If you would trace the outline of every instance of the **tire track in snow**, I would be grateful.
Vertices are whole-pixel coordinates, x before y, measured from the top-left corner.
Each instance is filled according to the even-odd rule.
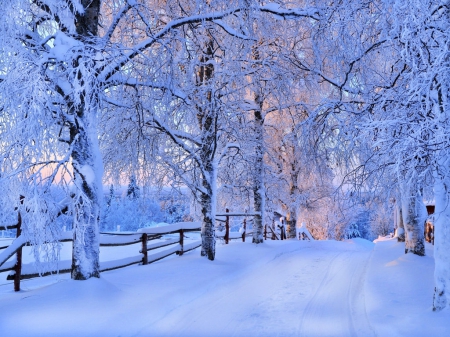
[[[364,300],[364,284],[367,265],[371,254],[370,250],[358,249],[354,251],[347,251],[336,254],[331,258],[328,269],[324,275],[320,284],[315,293],[311,298],[308,303],[301,318],[299,335],[311,337],[318,336],[322,337],[331,336],[362,336],[366,337],[375,336],[373,331],[367,318]]]
[[[287,331],[281,326],[284,315],[291,313],[294,317],[299,315],[295,313],[299,302],[299,297],[306,298],[296,292],[296,288],[285,283],[295,284],[297,277],[301,277],[303,270],[297,267],[299,260],[297,253],[308,247],[303,246],[288,251],[278,252],[270,260],[262,261],[242,272],[231,275],[229,282],[222,282],[206,296],[200,296],[183,305],[189,305],[191,309],[189,316],[181,317],[177,309],[167,314],[162,320],[164,321],[177,322],[177,326],[172,328],[170,336],[225,336],[229,337],[254,336],[286,337],[295,335],[295,331]],[[210,327],[204,325],[205,320],[220,328],[211,335]],[[157,322],[153,327],[160,331],[159,324],[165,322]],[[273,332],[281,328],[282,332],[275,336]],[[273,275],[283,276],[288,278],[273,277]]]

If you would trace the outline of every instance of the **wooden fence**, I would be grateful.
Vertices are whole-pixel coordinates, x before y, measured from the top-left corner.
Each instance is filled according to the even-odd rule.
[[[201,240],[185,243],[185,233],[201,231],[201,222],[182,222],[162,227],[143,228],[134,233],[100,233],[99,242],[100,247],[116,247],[137,244],[141,244],[138,255],[111,261],[100,262],[100,272],[112,270],[140,263],[144,265],[160,260],[173,254],[182,255],[187,252],[201,246]],[[22,264],[22,247],[31,245],[21,233],[22,218],[19,211],[17,224],[5,226],[0,226],[0,230],[17,229],[16,239],[9,246],[0,247],[0,272],[11,271],[6,280],[14,280],[14,291],[20,291],[20,280],[60,273],[70,273],[72,269],[72,260],[59,261],[57,270],[52,270],[41,273],[36,272],[34,263]],[[246,231],[246,219],[244,218],[241,232],[230,232],[229,219],[233,216],[252,216],[256,214],[240,213],[230,213],[228,211],[223,214],[217,214],[218,220],[226,223],[224,231],[216,231],[216,237],[224,239],[226,244],[233,239],[241,239],[244,243],[246,236],[251,235],[251,231]],[[58,242],[73,242],[73,233],[70,231],[61,233]],[[178,234],[177,238],[169,238],[163,239],[163,235]],[[16,259],[8,261],[15,253]],[[154,249],[159,251],[149,254]],[[219,218],[225,216],[225,220]],[[168,249],[160,250],[168,246]]]
[[[201,246],[201,240],[185,243],[185,233],[190,232],[200,231],[201,227],[201,223],[197,222],[183,222],[163,227],[149,228],[140,229],[137,233],[101,233],[99,239],[100,243],[100,247],[116,247],[137,244],[141,244],[138,255],[111,261],[100,262],[100,272],[112,270],[140,263],[144,265],[160,260],[173,254],[182,255],[187,252]],[[14,291],[20,291],[20,280],[49,275],[57,273],[69,273],[72,269],[72,261],[68,260],[58,261],[58,271],[53,270],[42,273],[36,273],[34,263],[22,264],[22,247],[31,245],[21,233],[21,218],[19,213],[17,225],[6,226],[0,227],[0,229],[17,229],[16,239],[8,246],[0,247],[0,272],[4,272],[11,271],[7,278],[9,280],[14,280]],[[72,232],[63,232],[59,239],[59,242],[69,242],[73,241],[73,236]],[[162,235],[178,234],[177,238],[162,239]],[[13,261],[8,261],[15,253],[16,257]],[[152,254],[148,252],[159,249],[160,250]],[[169,247],[171,248],[161,250],[161,248]]]

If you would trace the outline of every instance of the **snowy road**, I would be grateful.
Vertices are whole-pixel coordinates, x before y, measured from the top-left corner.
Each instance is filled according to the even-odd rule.
[[[0,286],[0,337],[41,336],[74,336],[207,337],[322,336],[350,337],[357,336],[450,336],[448,313],[435,313],[431,312],[433,259],[432,254],[426,257],[405,256],[402,244],[392,241],[374,244],[363,239],[345,242],[327,241],[303,242],[289,240],[285,241],[268,241],[261,245],[233,242],[229,245],[218,244],[216,260],[212,262],[200,257],[198,251],[160,261],[148,266],[132,266],[119,270],[103,273],[101,278],[81,282],[69,280],[67,275],[23,281],[23,291],[14,294],[11,283]]]
[[[205,321],[217,327],[224,327],[214,332],[214,336],[274,336],[274,331],[279,336],[374,336],[366,315],[363,289],[365,272],[373,245],[342,245],[342,249],[337,242],[337,251],[319,250],[313,255],[309,254],[307,245],[302,245],[296,249],[274,254],[273,258],[260,264],[258,268],[234,275],[233,279],[220,284],[209,291],[208,295],[197,298],[189,303],[190,312],[186,315],[186,308],[180,307],[142,331],[138,336],[148,336],[151,331],[163,336],[170,328],[170,336],[211,336],[210,325],[204,325]],[[172,322],[178,322],[175,327]]]
[[[303,312],[301,334],[303,336],[365,336],[369,337],[374,335],[366,314],[364,287],[365,277],[370,251],[360,250],[348,252],[341,252],[328,258],[326,269],[323,273],[323,277],[314,295],[309,299],[308,304]]]

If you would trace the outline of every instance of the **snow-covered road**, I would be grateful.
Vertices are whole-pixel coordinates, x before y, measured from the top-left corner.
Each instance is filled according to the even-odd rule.
[[[343,242],[327,241],[303,242],[293,241],[267,241],[263,245],[235,242],[226,246],[218,243],[216,261],[212,262],[199,257],[197,252],[164,260],[148,266],[134,266],[101,274],[102,278],[82,282],[69,280],[66,275],[24,282],[22,293],[13,293],[12,287],[0,286],[0,336],[178,336],[182,337],[247,336],[419,336],[426,330],[428,336],[449,335],[448,313],[433,314],[427,305],[432,269],[432,258],[407,257],[404,264],[401,246],[394,241],[375,244],[362,240]],[[397,293],[385,291],[392,288],[390,280],[401,277],[400,273],[417,273],[419,266],[422,284],[410,283],[425,294],[407,307],[395,304]],[[399,294],[403,299],[410,286],[405,281]],[[425,326],[421,321],[426,316],[432,323],[433,327]]]
[[[374,335],[366,316],[363,287],[366,268],[373,244],[365,245],[336,244],[333,251],[318,248],[312,255],[310,245],[297,243],[297,247],[293,246],[288,250],[274,252],[271,259],[258,264],[258,268],[249,268],[241,273],[233,273],[233,278],[210,289],[208,296],[202,296],[189,303],[189,314],[183,306],[176,309],[141,332],[138,336],[147,336],[153,331],[162,336],[211,336],[211,325],[219,328],[214,332],[214,336],[274,336],[274,332],[279,336],[370,336]],[[172,322],[178,322],[175,327]],[[281,249],[283,244],[278,243]]]
[[[323,266],[320,271],[321,279],[312,297],[308,299],[308,303],[302,315],[302,321],[301,336],[365,336],[369,337],[374,336],[374,332],[370,325],[366,311],[364,289],[366,271],[371,253],[371,249],[361,249],[339,252],[334,255],[330,254],[322,265]]]

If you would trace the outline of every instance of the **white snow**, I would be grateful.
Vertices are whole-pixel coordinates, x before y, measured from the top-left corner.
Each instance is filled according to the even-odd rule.
[[[158,234],[172,232],[178,231],[182,229],[185,230],[192,230],[201,228],[201,223],[199,222],[180,222],[173,224],[162,227],[158,227],[142,228],[138,229],[138,232],[141,233],[154,234]]]
[[[55,34],[55,38],[53,43],[55,47],[53,47],[50,55],[55,58],[59,60],[67,60],[70,56],[68,55],[69,51],[74,51],[75,49],[79,49],[83,47],[82,43],[67,35],[60,31]]]
[[[1,241],[8,242],[9,246],[5,249],[0,252],[0,264],[2,264],[9,259],[12,255],[19,247],[24,245],[26,242],[26,238],[22,235],[21,235],[11,243],[10,244],[10,240],[3,240]]]
[[[91,185],[95,180],[95,174],[93,168],[89,165],[84,165],[79,169],[81,176],[82,174],[87,184]]]
[[[0,273],[0,336],[260,336],[450,336],[449,311],[432,312],[433,279],[433,246],[427,245],[427,256],[404,255],[404,245],[393,240],[370,242],[360,239],[343,242],[329,241],[268,240],[259,245],[234,241],[227,245],[218,244],[215,262],[200,257],[198,248],[180,257],[174,256],[146,266],[137,265],[102,273],[101,278],[84,281],[72,281],[67,274],[22,281],[22,292],[14,293],[12,283],[4,281],[7,273]]]

